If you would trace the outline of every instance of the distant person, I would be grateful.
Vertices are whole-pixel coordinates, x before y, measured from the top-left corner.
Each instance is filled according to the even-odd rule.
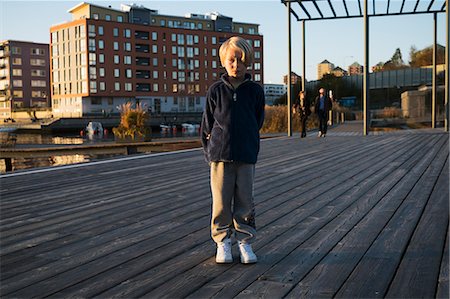
[[[332,102],[330,98],[326,95],[325,90],[324,88],[320,88],[319,91],[319,95],[316,97],[315,102],[315,113],[317,113],[319,120],[319,132],[318,137],[325,137],[327,132],[328,122],[328,114],[332,107]]]
[[[300,122],[300,128],[301,138],[302,138],[306,137],[307,121],[308,116],[311,114],[310,105],[310,101],[307,99],[305,91],[300,91],[296,101],[294,105],[294,114],[298,114],[298,115]]]
[[[207,93],[207,100],[201,126],[201,133],[202,143],[206,159],[210,165],[212,201],[211,235],[217,246],[216,263],[233,263],[231,237],[234,231],[238,243],[241,263],[247,264],[257,262],[257,258],[252,249],[251,244],[256,237],[255,214],[253,198],[253,186],[255,171],[255,165],[259,151],[260,141],[259,131],[263,125],[265,101],[263,88],[258,84],[250,80],[250,75],[246,73],[253,60],[253,50],[250,44],[244,39],[240,37],[231,37],[220,46],[219,53],[221,63],[227,73],[221,76],[221,80],[211,85]]]

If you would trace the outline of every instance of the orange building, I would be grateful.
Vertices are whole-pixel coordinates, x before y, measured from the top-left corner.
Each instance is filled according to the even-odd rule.
[[[263,83],[263,36],[258,33],[259,25],[233,22],[232,18],[215,13],[206,15],[190,14],[184,17],[160,15],[157,11],[134,5],[122,5],[120,10],[98,6],[87,3],[82,3],[69,10],[73,17],[72,21],[51,27],[51,65],[52,103],[54,117],[77,117],[108,113],[118,113],[117,106],[129,101],[145,104],[153,113],[168,112],[201,112],[204,106],[208,87],[217,80],[225,70],[221,67],[218,51],[221,43],[231,36],[238,35],[243,37],[251,43],[255,51],[255,59],[250,71],[255,82]]]

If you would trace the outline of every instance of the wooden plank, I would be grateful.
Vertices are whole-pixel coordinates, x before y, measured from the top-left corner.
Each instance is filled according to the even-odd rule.
[[[329,222],[312,235],[280,261],[269,270],[264,273],[261,277],[267,277],[268,280],[274,280],[285,283],[296,283],[313,268],[321,259],[327,255],[332,247],[341,242],[341,238],[346,235],[349,230],[353,229],[359,220],[363,219],[368,211],[383,198],[385,193],[389,191],[395,183],[406,174],[396,165],[391,165],[392,168],[384,168],[385,173],[382,174],[382,180],[372,189],[364,188],[355,202],[336,217],[328,217]],[[311,297],[324,296],[332,296],[326,288],[327,284],[323,283],[318,285],[323,287],[315,293],[306,295]],[[244,290],[247,292],[258,291],[261,280],[257,280]],[[403,156],[402,159],[409,159],[409,167],[416,164],[418,157],[414,156],[411,157]],[[337,278],[335,273],[340,273],[339,271],[327,272],[333,276],[331,279],[340,279],[340,274]],[[224,296],[232,295],[227,287],[226,293],[222,292],[215,295]],[[345,198],[337,197],[336,202],[345,202]],[[292,297],[297,298],[306,294],[292,294]],[[264,296],[270,298],[275,295],[267,292]],[[323,218],[324,215],[317,214],[315,218]],[[357,244],[363,240],[357,240]],[[356,195],[352,195],[349,197],[356,197]],[[385,176],[386,172],[390,175]],[[302,290],[305,288],[298,288]]]
[[[448,166],[448,159],[437,181],[423,214],[406,251],[403,257],[400,265],[386,295],[387,298],[410,297],[430,298],[435,297],[437,288],[441,262],[443,258],[446,236],[448,231],[449,215],[449,188],[448,183],[449,179]]]
[[[131,297],[142,296],[144,290],[152,285],[156,284],[161,283],[167,280],[167,276],[174,276],[181,271],[181,266],[189,268],[191,264],[190,260],[181,265],[179,263],[173,266],[172,267],[172,262],[170,265],[166,264],[162,264],[162,265],[141,274],[142,280],[138,280],[135,282],[131,282],[134,280],[128,280],[127,285],[120,285],[109,293],[110,292],[102,293],[101,296],[107,297],[119,292],[118,288],[123,289],[123,292],[118,293],[123,297]],[[157,272],[160,274],[157,278],[153,277],[150,273],[155,273],[153,272]],[[295,220],[298,218],[293,215],[289,219]],[[269,235],[269,233],[261,232],[265,235]],[[288,206],[288,211],[292,209]],[[262,214],[263,219],[267,219]],[[277,219],[281,222],[283,220]],[[196,261],[195,264],[199,264]],[[276,211],[278,209],[273,209],[274,210]],[[272,224],[270,227],[274,226]],[[201,271],[197,273],[202,273]]]
[[[338,297],[360,297],[364,296],[375,297],[381,297],[385,295],[388,290],[389,285],[395,273],[408,244],[422,212],[426,204],[433,187],[435,179],[442,169],[442,159],[436,159],[430,165],[422,176],[420,184],[416,184],[403,202],[390,221],[383,230],[336,295]],[[416,168],[412,170],[415,172]]]
[[[267,268],[278,262],[280,258],[287,254],[301,242],[301,240],[310,236],[327,222],[328,217],[338,214],[348,201],[351,201],[358,197],[357,192],[365,193],[364,188],[356,188],[344,199],[339,197],[339,187],[344,188],[345,183],[341,183],[338,188],[334,188],[331,192],[337,196],[336,200],[333,195],[325,193],[318,197],[314,198],[313,205],[319,204],[321,201],[325,201],[325,210],[324,208],[321,215],[315,215],[314,212],[320,210],[324,205],[320,205],[318,210],[312,209],[298,209],[294,210],[295,214],[291,213],[285,216],[280,222],[285,223],[287,218],[296,220],[295,225],[284,228],[282,231],[276,228],[271,231],[263,231],[262,234],[267,237],[261,242],[257,242],[255,247],[261,254],[264,258],[261,264],[244,272],[237,266],[231,270],[227,270],[225,274],[208,282],[214,275],[208,275],[209,268],[206,268],[202,265],[191,270],[180,276],[178,276],[149,293],[144,296],[164,296],[183,297],[189,294],[190,289],[198,287],[202,285],[201,290],[205,288],[205,282],[216,287],[218,281],[229,281],[228,286],[217,293],[206,294],[202,293],[193,293],[191,297],[208,297],[212,296],[227,297],[233,297],[241,290],[242,286],[251,282]],[[349,183],[349,179],[343,181],[351,186],[360,183],[354,182]],[[332,209],[326,207],[326,206],[332,200]],[[270,239],[266,236],[275,236],[275,238]],[[168,285],[171,285],[170,291],[167,290]],[[201,277],[198,277],[198,273],[202,273]],[[359,168],[355,173],[359,173]],[[384,177],[380,175],[380,180]],[[259,246],[267,244],[261,248]],[[368,176],[373,175],[371,172]],[[230,281],[234,281],[233,285]],[[246,279],[243,279],[244,274]]]
[[[293,298],[306,296],[310,297],[323,296],[334,296],[348,277],[364,254],[389,220],[407,195],[409,191],[418,182],[418,177],[409,173],[405,173],[403,177],[382,199],[361,221],[354,226],[344,238],[338,241],[333,249],[309,272],[305,269],[304,274],[308,273],[292,291],[290,292],[288,297]],[[413,160],[407,168],[415,167],[417,172],[419,167],[423,173],[428,164],[421,165]],[[415,155],[416,159],[425,159],[420,153]],[[434,155],[443,143],[435,148]],[[404,172],[402,169],[396,169],[400,173]],[[368,194],[368,198],[374,196]],[[334,275],[339,272],[338,276]],[[351,217],[352,213],[351,214],[347,217]]]
[[[450,293],[449,282],[449,263],[450,265],[449,258],[450,253],[449,248],[449,233],[448,229],[449,227],[447,223],[447,232],[446,237],[445,248],[441,264],[441,268],[439,277],[438,282],[437,290],[436,294],[436,298],[448,298]]]

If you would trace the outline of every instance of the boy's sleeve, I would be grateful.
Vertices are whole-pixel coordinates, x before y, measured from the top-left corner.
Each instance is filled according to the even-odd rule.
[[[212,95],[211,96],[211,91],[208,91],[206,99],[206,103],[202,118],[201,129],[201,133],[200,131],[202,145],[205,153],[207,153],[207,146],[208,142],[214,122],[214,114],[215,106]]]
[[[264,91],[261,89],[259,96],[257,109],[256,110],[256,118],[258,123],[259,129],[261,129],[263,125],[264,121],[264,116],[265,102],[265,98]]]

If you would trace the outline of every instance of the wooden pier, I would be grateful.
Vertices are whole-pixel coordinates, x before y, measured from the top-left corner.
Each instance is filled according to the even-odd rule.
[[[256,221],[259,235],[254,246],[259,262],[253,265],[241,265],[234,244],[235,263],[228,265],[216,265],[214,261],[215,247],[209,235],[210,205],[209,170],[199,149],[157,154],[144,154],[83,164],[19,172],[0,176],[1,185],[0,224],[0,297],[5,298],[65,298],[69,297],[88,298],[227,298],[238,297],[291,298],[310,297],[374,298],[379,297],[404,298],[449,298],[449,135],[438,129],[366,136],[340,128],[330,131],[326,139],[310,134],[306,139],[283,137],[263,140],[255,180]]]

